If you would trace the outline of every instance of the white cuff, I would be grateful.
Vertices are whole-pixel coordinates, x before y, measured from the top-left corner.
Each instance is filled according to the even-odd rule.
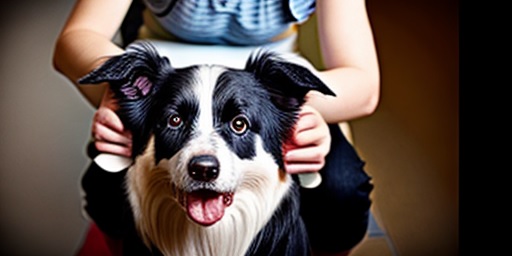
[[[133,162],[133,160],[129,158],[117,155],[105,153],[101,153],[92,160],[97,164],[97,165],[103,169],[108,172],[114,173],[119,172],[125,169],[130,166]]]
[[[305,188],[314,188],[320,185],[322,181],[322,179],[321,175],[317,172],[312,172],[310,173],[304,173],[298,174],[299,182],[300,180],[300,185]]]

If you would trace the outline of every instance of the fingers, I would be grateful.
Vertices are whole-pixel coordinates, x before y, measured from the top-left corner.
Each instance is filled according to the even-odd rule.
[[[291,150],[287,152],[285,158],[287,162],[302,163],[320,163],[320,164],[324,162],[325,153],[321,150],[319,150],[317,146],[312,146],[308,147],[301,147]]]
[[[100,106],[94,115],[92,127],[92,135],[95,141],[95,145],[98,150],[105,153],[109,153],[121,155],[130,157],[131,153],[132,140],[131,133],[125,129],[121,121],[115,112],[111,109],[104,106]]]
[[[130,157],[132,152],[131,151],[131,146],[129,147],[115,144],[102,141],[94,141],[95,145],[98,151],[106,153],[109,153],[123,156],[128,157]]]
[[[288,151],[285,157],[285,161],[286,171],[291,174],[307,172],[312,172],[319,171],[325,164],[325,154],[320,151],[317,147],[307,147],[305,148],[299,148],[292,150]]]
[[[319,115],[315,110],[308,106],[305,106],[299,115],[299,118],[295,126],[295,133],[299,133],[305,130],[308,130],[314,128],[319,125],[320,125],[321,122],[324,122]]]
[[[295,131],[291,145],[285,145],[285,165],[287,172],[291,173],[314,172],[319,171],[325,164],[325,156],[329,153],[331,140],[329,129],[327,125],[319,113],[314,109],[308,106],[304,106],[299,116],[299,119],[295,127]]]
[[[122,133],[124,130],[124,126],[120,119],[114,111],[108,107],[100,106],[96,112],[93,118],[93,124],[100,124],[109,128],[117,132]]]
[[[327,146],[326,140],[330,140],[330,134],[328,135],[329,131],[328,127],[321,127],[324,125],[318,124],[320,125],[307,129],[303,129],[300,131],[295,133],[294,137],[293,142],[296,146],[302,147],[310,145]]]
[[[131,136],[129,132],[125,131],[119,130],[119,127],[114,127],[107,123],[93,122],[92,132],[93,134],[93,138],[97,141],[104,141],[118,144],[122,145],[126,145],[131,144]]]

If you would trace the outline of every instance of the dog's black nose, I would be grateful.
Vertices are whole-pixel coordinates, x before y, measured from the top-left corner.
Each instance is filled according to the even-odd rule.
[[[190,161],[188,165],[188,172],[191,177],[195,180],[208,182],[213,180],[217,178],[219,174],[219,163],[217,159],[213,156],[209,155],[201,155],[199,156],[193,157]]]

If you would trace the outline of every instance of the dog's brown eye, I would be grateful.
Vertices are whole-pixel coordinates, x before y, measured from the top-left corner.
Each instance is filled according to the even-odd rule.
[[[174,114],[169,117],[168,123],[171,128],[177,128],[181,126],[183,122],[182,118],[177,114]]]
[[[243,115],[238,115],[231,121],[230,126],[233,132],[240,135],[246,132],[249,127],[249,120]]]

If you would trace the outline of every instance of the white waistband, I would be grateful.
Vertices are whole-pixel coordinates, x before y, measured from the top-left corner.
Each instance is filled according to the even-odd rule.
[[[238,46],[216,45],[201,45],[184,43],[180,42],[149,39],[156,47],[161,55],[169,58],[172,66],[178,68],[198,64],[219,64],[234,68],[243,68],[250,54],[254,51],[262,49],[273,51],[284,56],[289,54],[296,55],[297,34],[295,34],[279,41],[259,46]]]

